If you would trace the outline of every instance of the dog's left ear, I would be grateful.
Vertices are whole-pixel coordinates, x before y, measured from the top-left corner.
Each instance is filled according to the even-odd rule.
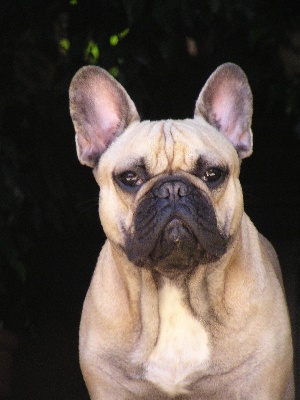
[[[200,94],[196,103],[195,116],[201,115],[206,121],[217,129],[229,139],[236,149],[241,160],[251,155],[253,146],[251,126],[253,107],[253,102],[252,93],[246,75],[239,66],[231,63],[227,63],[220,66],[208,79]]]

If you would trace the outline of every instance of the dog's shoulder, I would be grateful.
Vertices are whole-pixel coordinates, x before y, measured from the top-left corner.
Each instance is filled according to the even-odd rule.
[[[283,280],[282,275],[281,268],[277,254],[273,246],[269,241],[269,240],[264,237],[260,232],[259,234],[259,238],[261,247],[261,251],[266,255],[271,262],[273,268],[277,278],[280,283],[283,289]]]

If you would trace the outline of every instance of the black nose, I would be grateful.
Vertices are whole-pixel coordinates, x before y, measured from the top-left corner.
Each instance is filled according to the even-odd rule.
[[[163,183],[161,186],[156,189],[155,193],[156,197],[166,199],[168,199],[175,202],[179,200],[181,198],[190,194],[190,189],[184,182],[180,181],[170,181]]]

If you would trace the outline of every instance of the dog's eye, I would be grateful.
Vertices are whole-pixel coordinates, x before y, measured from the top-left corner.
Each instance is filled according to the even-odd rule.
[[[136,173],[132,171],[127,171],[123,173],[118,177],[121,183],[127,187],[131,187],[131,188],[139,186],[144,183],[143,182],[142,179]]]
[[[212,185],[220,183],[223,179],[225,175],[225,173],[222,169],[214,167],[207,169],[204,173],[201,179],[209,185]]]

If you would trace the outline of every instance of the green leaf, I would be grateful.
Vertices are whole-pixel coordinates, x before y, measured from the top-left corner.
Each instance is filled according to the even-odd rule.
[[[114,66],[109,69],[109,73],[115,78],[117,78],[118,77],[120,72],[118,67],[116,66]]]
[[[84,57],[85,61],[89,62],[93,64],[96,64],[100,56],[100,51],[98,45],[92,40],[90,40],[85,51],[85,55]]]
[[[111,46],[115,46],[119,43],[119,39],[118,35],[112,35],[110,38],[110,44]]]
[[[70,41],[66,38],[62,39],[59,42],[60,48],[65,52],[67,52],[70,48]]]
[[[129,28],[124,29],[121,33],[120,32],[118,36],[121,38],[123,38],[128,35],[129,31]]]

